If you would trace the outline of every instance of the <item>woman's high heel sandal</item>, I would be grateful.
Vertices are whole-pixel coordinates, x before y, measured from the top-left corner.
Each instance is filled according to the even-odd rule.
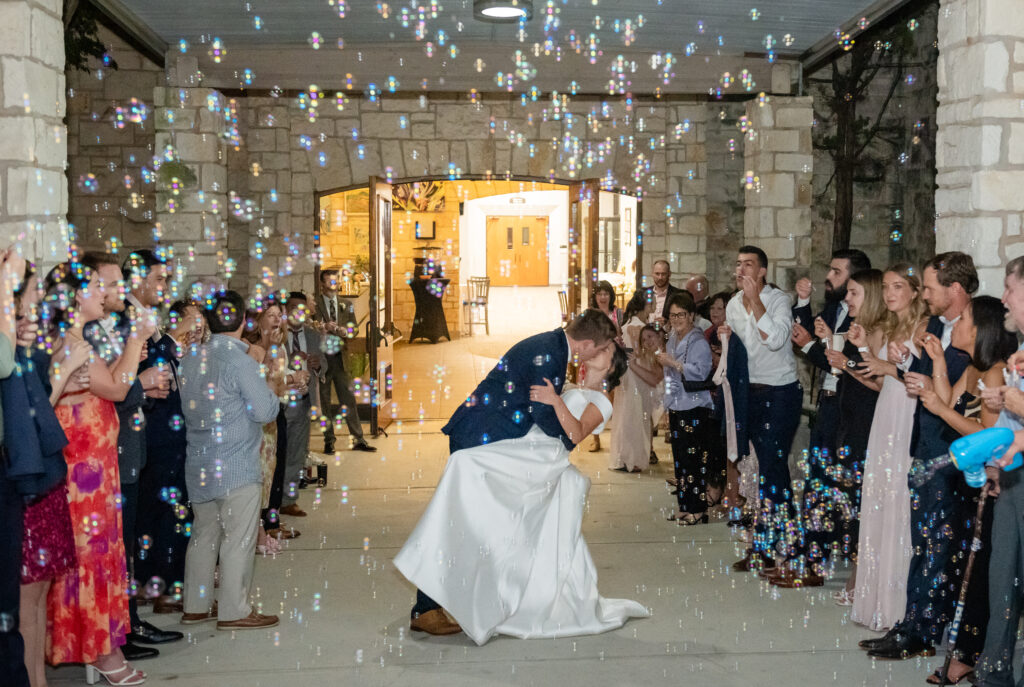
[[[129,687],[142,684],[146,681],[146,676],[143,672],[133,668],[125,660],[119,667],[113,670],[105,671],[92,664],[86,664],[86,681],[88,685],[95,685],[101,676],[111,687]],[[112,676],[126,670],[131,671],[119,680],[114,680]]]

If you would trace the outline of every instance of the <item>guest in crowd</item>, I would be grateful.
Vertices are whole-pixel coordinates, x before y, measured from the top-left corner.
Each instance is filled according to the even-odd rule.
[[[592,291],[589,307],[600,311],[608,317],[614,325],[618,333],[618,337],[621,341],[622,327],[625,323],[623,309],[616,306],[616,296],[614,288],[610,282],[601,280]]]
[[[959,470],[951,465],[930,474],[929,479],[916,485],[912,494],[911,544],[913,553],[906,583],[906,603],[901,622],[881,641],[865,640],[870,655],[890,659],[905,658],[920,654],[930,655],[953,611],[960,579],[952,560],[971,533],[965,522],[972,517],[963,511],[974,494],[966,492]],[[948,383],[956,384],[969,363],[969,354],[951,345],[952,331],[979,284],[972,258],[964,253],[952,252],[935,256],[924,266],[922,296],[931,315],[925,331],[916,336],[916,348],[906,380],[906,390],[914,394],[931,375],[935,362],[931,356],[915,352],[940,342]],[[952,426],[930,410],[917,404],[910,449],[914,462],[919,466],[948,453],[949,444],[960,435]]]
[[[313,397],[310,388],[310,381],[313,375],[319,382],[321,373],[326,371],[328,363],[323,353],[319,331],[308,323],[306,317],[307,298],[303,292],[290,292],[286,302],[286,329],[284,341],[289,359],[289,375],[284,407],[287,432],[286,492],[284,502],[293,504],[293,508],[298,508],[295,498],[296,491],[304,477],[309,451],[310,419]]]
[[[799,425],[803,392],[797,377],[796,362],[790,342],[792,327],[792,313],[788,294],[767,283],[768,259],[764,251],[755,246],[742,246],[738,252],[735,276],[739,291],[728,303],[726,313],[727,324],[721,328],[720,335],[735,334],[745,347],[748,359],[749,391],[747,424],[759,469],[760,510],[756,523],[754,541],[743,559],[733,565],[738,572],[761,567],[769,569],[775,567],[775,532],[788,517],[788,507],[791,496],[791,481],[788,463],[794,435]]]
[[[697,315],[697,320],[703,332],[709,330],[712,324],[710,317],[710,298],[709,281],[705,275],[693,275],[687,281],[684,288],[689,292],[693,299],[695,304]]]
[[[153,370],[166,372],[169,376],[166,389],[158,393],[148,392],[145,413],[146,462],[139,479],[139,505],[135,528],[146,547],[137,546],[134,565],[137,579],[151,589],[154,580],[163,583],[166,592],[152,600],[154,614],[181,613],[183,609],[181,594],[184,577],[184,564],[192,518],[185,479],[186,437],[180,394],[179,374],[180,356],[183,352],[176,337],[177,332],[184,331],[184,344],[201,341],[202,329],[195,318],[202,319],[197,304],[178,300],[169,310],[170,331],[158,330],[147,346],[147,355],[140,365],[140,378]],[[162,302],[164,276],[158,268],[138,279],[129,274],[126,281],[135,285],[131,292],[134,299],[146,308],[157,309]]]
[[[833,336],[845,333],[852,322],[845,299],[850,274],[871,268],[870,260],[861,250],[847,249],[833,252],[824,286],[825,307],[815,318],[811,318],[810,298],[812,287],[810,279],[802,278],[796,283],[797,302],[793,309],[794,321],[792,339],[815,369],[815,373],[822,379],[817,399],[815,418],[810,434],[809,459],[813,462],[826,453],[829,458],[835,455],[837,426],[839,421],[837,388],[839,376],[832,372],[824,353],[833,348],[843,349],[843,345],[834,346]]]
[[[641,332],[651,321],[655,306],[654,301],[645,299],[632,299],[627,305],[623,316],[622,339],[624,349],[628,352],[635,352],[641,347]],[[660,366],[655,362],[658,378],[658,382],[653,393],[650,419],[652,426],[651,433],[652,439],[649,460],[650,465],[658,464],[659,460],[653,446],[653,436],[657,435],[656,429],[665,415],[663,402],[664,388]],[[659,338],[659,343],[654,350],[662,350],[665,339],[664,331],[655,325],[650,325]]]
[[[934,365],[930,377],[913,373],[906,374],[909,394],[914,386],[923,406],[964,436],[995,425],[999,414],[982,403],[981,389],[1002,387],[1005,361],[1016,350],[1016,337],[1005,329],[1006,309],[998,299],[988,296],[975,296],[953,327],[950,346],[970,353],[971,364],[957,382],[951,386],[941,341],[938,337],[925,337],[924,349]],[[983,575],[972,578],[948,676],[953,685],[969,676],[983,648],[988,617],[988,585]],[[959,516],[952,521],[963,526],[961,530],[953,533],[957,549],[947,570],[948,580],[953,583],[962,580],[969,547],[965,546],[972,537],[979,493],[964,484],[955,484],[966,496]],[[989,469],[988,497],[982,520],[982,545],[976,554],[974,565],[976,570],[987,571],[991,552],[992,513],[995,499],[999,495],[998,474],[993,467]],[[906,628],[922,643],[930,643],[930,635],[916,634],[920,621]],[[932,684],[939,684],[937,674],[927,678]],[[954,584],[952,597],[959,591],[959,584]]]
[[[729,509],[742,508],[747,501],[739,493],[739,473],[735,463],[727,458],[727,452],[723,432],[716,431],[711,434],[712,446],[712,462],[708,482],[708,506],[722,505]],[[711,326],[704,331],[704,335],[711,349],[713,370],[718,370],[721,361],[722,343],[719,333],[719,328],[726,323],[726,307],[733,294],[732,290],[718,292],[706,299],[707,311]],[[725,415],[723,394],[720,386],[716,385],[711,389],[713,405],[713,421],[720,426],[725,422]]]
[[[340,425],[341,416],[346,422],[352,442],[351,450],[373,452],[377,449],[366,442],[359,419],[357,401],[352,390],[352,381],[345,367],[344,341],[350,337],[349,329],[354,326],[356,319],[352,305],[338,296],[338,270],[321,270],[320,275],[320,295],[317,309],[323,331],[327,365],[324,377],[320,384],[321,411],[327,418],[325,436],[324,453],[334,454],[336,425]],[[340,405],[332,404],[332,387]],[[290,510],[291,503],[286,500],[285,511]]]
[[[808,456],[803,493],[803,522],[798,541],[785,568],[780,568],[778,575],[769,578],[772,584],[785,588],[822,586],[830,564],[841,558],[852,558],[856,553],[859,517],[861,474],[880,384],[877,380],[858,373],[858,366],[863,360],[856,344],[847,337],[842,349],[826,348],[820,338],[811,342],[807,355],[812,358],[824,357],[828,368],[839,371],[836,390],[838,402],[833,412],[837,413],[834,454],[824,451]],[[887,311],[883,297],[883,272],[867,268],[849,277],[844,287],[846,310],[855,340],[866,344],[866,353],[877,354],[883,344]],[[849,577],[845,588],[832,596],[839,605],[852,605],[855,573]]]
[[[917,352],[915,338],[925,326],[927,307],[922,298],[920,281],[914,268],[906,264],[898,264],[888,268],[883,277],[883,292],[888,314],[884,332],[887,345],[873,355],[862,327],[851,331],[849,337],[864,358],[861,367],[869,377],[883,379],[872,422],[864,471],[858,551],[857,585],[850,619],[874,630],[889,630],[902,618],[906,599],[906,583],[911,554],[910,495],[905,477],[911,465],[910,445],[917,400],[908,396],[901,378]]]
[[[667,329],[668,299],[675,294],[684,291],[670,284],[671,274],[671,268],[668,260],[660,259],[654,262],[651,273],[653,284],[635,291],[626,309],[639,312],[643,309],[642,302],[647,301],[654,303],[654,309],[651,315],[651,322],[659,325],[662,330]]]
[[[126,590],[128,579],[121,516],[122,510],[121,483],[118,464],[118,418],[114,403],[124,401],[135,382],[137,369],[145,342],[157,327],[153,319],[145,318],[132,322],[120,353],[109,365],[102,355],[92,355],[88,368],[88,388],[65,389],[55,410],[69,443],[63,452],[68,466],[69,507],[72,524],[89,523],[75,528],[76,568],[54,581],[47,598],[50,628],[46,659],[52,664],[85,663],[89,673],[103,675],[109,682],[132,686],[144,682],[145,674],[133,668],[125,659],[121,649],[131,631]],[[105,288],[101,276],[82,264],[69,262],[57,265],[46,277],[46,292],[41,319],[47,326],[47,342],[57,353],[54,359],[59,365],[73,346],[84,340],[83,327],[104,317]]]
[[[664,351],[656,356],[656,360],[663,366],[665,383],[665,406],[669,414],[669,423],[675,474],[678,509],[670,518],[681,525],[693,525],[708,522],[707,481],[710,458],[710,434],[716,430],[713,424],[709,378],[712,372],[710,347],[699,328],[695,326],[696,310],[692,298],[687,292],[672,296],[669,301],[670,336]]]
[[[283,404],[274,419],[264,424],[259,452],[262,466],[261,514],[257,545],[258,552],[274,554],[280,551],[280,539],[289,539],[298,536],[299,532],[281,526],[278,515],[287,476],[287,437],[279,435],[280,426],[285,424]],[[286,396],[288,385],[288,355],[284,346],[283,313],[275,295],[265,299],[259,308],[248,310],[246,318],[246,330],[241,338],[250,345],[246,353],[262,366],[268,387],[280,399]],[[285,447],[284,456],[279,456],[279,448],[283,443]],[[297,477],[292,482],[293,488]]]
[[[652,437],[654,409],[663,402],[659,390],[663,377],[663,369],[656,357],[665,344],[661,334],[653,325],[647,324],[640,327],[635,346],[631,345],[627,371],[622,378],[621,388],[616,389],[614,397],[613,414],[616,419],[613,425],[610,451],[611,469],[623,472],[640,473],[650,462],[650,456],[653,452]]]
[[[144,407],[150,405],[147,399],[164,398],[169,392],[169,375],[166,370],[151,368],[140,372],[124,400],[114,404],[118,414],[118,456],[124,545],[130,576],[139,592],[129,598],[130,633],[122,652],[129,661],[157,656],[159,651],[140,644],[160,644],[183,639],[182,632],[164,631],[141,619],[138,613],[139,593],[143,602],[151,602],[162,612],[173,612],[176,603],[164,594],[171,579],[158,576],[141,577],[135,566],[135,556],[148,557],[152,537],[147,528],[139,530],[140,480],[147,464],[146,419]],[[103,303],[104,318],[86,324],[83,331],[85,339],[108,364],[113,364],[124,352],[124,343],[132,325],[126,313],[124,285],[131,281],[122,281],[123,272],[116,255],[90,252],[83,255],[82,264],[94,271],[103,282],[105,295]],[[132,312],[135,317],[149,316],[154,312],[148,309]],[[151,341],[147,340],[143,350],[147,351]],[[140,278],[136,284],[149,283]],[[161,283],[166,284],[165,273]]]
[[[7,254],[0,270],[0,299],[3,303],[0,319],[0,358],[10,339],[9,313],[17,312],[14,364],[14,372],[0,380],[6,460],[0,460],[7,479],[13,479],[14,490],[3,497],[5,503],[24,503],[23,539],[20,551],[10,551],[4,565],[20,564],[20,628],[24,641],[24,657],[27,679],[19,682],[16,669],[4,673],[13,684],[45,685],[45,651],[47,627],[47,593],[53,581],[71,571],[75,567],[74,536],[68,504],[67,467],[62,453],[68,442],[52,408],[51,393],[54,386],[61,394],[74,377],[84,382],[84,365],[88,362],[91,350],[84,341],[70,348],[62,370],[50,368],[50,356],[37,345],[38,304],[41,297],[38,277],[30,266],[11,303],[10,287],[18,283],[12,272],[21,261]],[[10,518],[7,524],[22,535],[21,519]],[[4,586],[18,578],[16,571],[10,569],[11,578],[4,578]]]
[[[998,486],[999,494],[994,507],[991,540],[993,544],[988,570],[989,613],[983,651],[976,664],[976,684],[986,687],[1014,687],[1014,656],[1022,610],[1022,588],[1024,584],[1024,469],[989,474]],[[1015,387],[1003,385],[988,387],[982,392],[983,403],[989,411],[1000,411],[995,426],[1014,430],[1014,441],[1002,457],[990,464],[1001,469],[1010,464],[1016,454],[1024,449],[1024,381]],[[1017,332],[1024,331],[1024,257],[1017,257],[1006,265],[1002,301],[1009,311],[1007,326]],[[1024,344],[1009,360],[1008,365],[1019,370],[1024,359]]]
[[[263,425],[275,419],[279,411],[278,397],[269,389],[259,364],[246,354],[248,345],[240,339],[245,326],[245,302],[237,292],[227,291],[210,295],[204,311],[212,338],[184,358],[180,370],[181,397],[187,430],[186,482],[195,517],[186,559],[183,625],[217,620],[217,630],[245,630],[272,627],[278,623],[278,617],[261,614],[250,605],[249,597],[258,527],[263,471],[259,453]],[[220,587],[214,607],[214,570],[220,560]]]

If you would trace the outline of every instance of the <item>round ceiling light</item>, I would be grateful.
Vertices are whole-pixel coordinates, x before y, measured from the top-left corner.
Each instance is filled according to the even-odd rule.
[[[532,19],[533,12],[533,4],[531,0],[473,0],[474,17],[478,20],[495,23],[509,23]]]

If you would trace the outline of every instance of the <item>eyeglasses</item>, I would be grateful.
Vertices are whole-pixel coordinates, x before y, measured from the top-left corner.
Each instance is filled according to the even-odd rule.
[[[672,320],[677,320],[682,319],[686,317],[689,317],[690,313],[684,311],[684,312],[669,313],[669,318]]]

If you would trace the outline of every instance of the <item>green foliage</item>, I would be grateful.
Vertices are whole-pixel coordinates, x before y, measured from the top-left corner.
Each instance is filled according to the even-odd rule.
[[[91,5],[84,3],[78,7],[64,33],[66,64],[66,69],[73,69],[88,73],[92,71],[89,65],[89,58],[103,60],[107,50],[98,37],[98,15]],[[108,57],[107,67],[116,70],[118,66],[115,60]]]
[[[161,190],[169,190],[175,178],[185,188],[192,188],[197,184],[198,179],[195,173],[190,167],[179,161],[166,161],[161,164],[157,176]]]

